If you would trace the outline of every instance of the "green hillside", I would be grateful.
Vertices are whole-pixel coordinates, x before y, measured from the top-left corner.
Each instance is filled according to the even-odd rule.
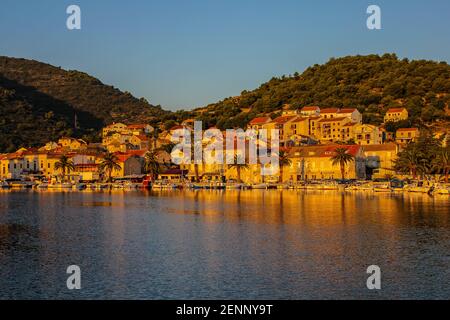
[[[406,59],[400,60],[393,54],[387,54],[382,56],[375,55],[363,56],[350,56],[331,60],[323,65],[315,65],[307,69],[301,74],[297,73],[279,78],[273,78],[255,90],[242,92],[240,96],[228,98],[198,110],[195,114],[187,112],[179,112],[168,117],[178,116],[178,120],[193,116],[197,117],[205,122],[210,126],[215,125],[220,128],[241,127],[254,117],[261,114],[271,114],[275,116],[279,113],[283,106],[289,104],[291,108],[297,108],[308,105],[316,105],[322,107],[356,107],[362,112],[365,122],[373,124],[381,123],[385,112],[388,108],[402,106],[406,107],[411,115],[411,124],[430,123],[437,120],[449,119],[446,111],[450,98],[450,66],[445,62],[438,62],[421,60],[411,61]]]
[[[83,137],[90,140],[95,139],[99,129],[106,124],[113,122],[151,122],[167,113],[158,106],[151,105],[144,99],[137,99],[128,93],[124,93],[113,87],[104,84],[97,79],[79,71],[68,71],[43,63],[31,60],[4,57],[0,57],[0,152],[13,150],[20,146],[36,146],[50,140],[54,140],[63,135],[69,135]]]

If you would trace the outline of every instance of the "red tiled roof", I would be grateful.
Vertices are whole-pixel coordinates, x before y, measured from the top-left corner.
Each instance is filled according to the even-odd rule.
[[[279,124],[283,124],[297,117],[295,116],[281,116],[277,118],[272,121],[276,123]]]
[[[321,109],[317,106],[306,106],[302,108],[301,111],[314,111],[319,110]]]
[[[258,117],[256,118],[255,118],[249,122],[250,125],[254,125],[266,123],[272,120],[271,119],[270,117]]]
[[[337,108],[324,108],[326,109],[322,109],[321,108],[320,113],[336,113],[340,110]]]
[[[192,130],[187,126],[180,125],[176,125],[172,127],[172,129],[171,127],[169,131],[172,131],[181,129],[185,129]]]
[[[143,135],[137,135],[136,137],[143,141],[148,141],[149,139],[147,136]]]
[[[357,110],[356,108],[344,108],[340,110],[339,109],[338,113],[353,113],[354,111],[358,111]]]

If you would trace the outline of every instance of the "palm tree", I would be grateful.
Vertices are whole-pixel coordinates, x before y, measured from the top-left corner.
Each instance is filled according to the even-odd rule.
[[[108,172],[108,182],[112,182],[112,171],[115,170],[121,170],[121,165],[119,164],[117,156],[112,153],[107,152],[104,157],[102,161],[99,165],[99,170],[103,172],[106,171]]]
[[[285,166],[289,166],[293,163],[292,162],[288,155],[288,152],[284,151],[279,151],[278,156],[279,165],[279,169],[280,173],[279,182],[282,182],[283,176],[283,169]]]
[[[156,150],[157,146],[157,142],[160,131],[159,128],[155,127],[152,133],[151,133],[153,141],[153,150]]]
[[[62,173],[62,182],[64,182],[66,173],[66,169],[68,173],[75,170],[75,167],[73,161],[69,159],[66,155],[62,155],[59,160],[59,161],[55,163],[55,169],[57,170],[61,169]]]
[[[418,170],[420,165],[420,159],[418,151],[414,148],[408,148],[408,147],[400,153],[398,157],[395,161],[394,164],[395,169],[400,172],[408,172],[411,176],[412,174],[413,179],[416,179]]]
[[[240,163],[242,160],[242,156],[239,156],[235,155],[234,158],[234,163],[228,165],[228,168],[231,169],[235,168],[237,172],[237,178],[238,182],[242,182],[241,179],[241,170],[247,170],[249,169],[249,165],[246,163]]]
[[[341,175],[343,181],[345,178],[345,169],[346,165],[354,161],[354,156],[348,153],[346,148],[336,148],[335,151],[335,155],[331,158],[333,166],[334,165],[340,165]]]
[[[448,183],[448,179],[450,171],[450,164],[449,157],[450,159],[449,152],[449,148],[447,147],[442,147],[439,151],[434,161],[434,168],[436,168],[439,172],[443,174],[445,183]]]
[[[144,170],[151,175],[153,179],[160,173],[161,165],[158,160],[157,155],[157,151],[149,151],[145,153],[144,158]]]

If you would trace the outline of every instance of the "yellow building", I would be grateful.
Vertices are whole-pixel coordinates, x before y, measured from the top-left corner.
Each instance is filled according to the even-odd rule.
[[[342,108],[336,113],[338,117],[344,117],[349,118],[351,122],[355,123],[362,124],[362,114],[355,108]]]
[[[420,133],[418,128],[401,128],[396,131],[396,142],[401,144],[405,144],[410,142],[414,142],[419,136]]]
[[[113,133],[118,133],[129,134],[129,131],[126,124],[121,123],[114,123],[112,124],[107,126],[103,128],[102,132],[102,136],[105,137]]]
[[[373,145],[369,145],[363,146],[365,156],[367,160],[368,176],[374,178],[384,178],[388,175],[394,175],[394,161],[396,160],[399,149],[397,144],[393,143],[386,143],[388,144]]]
[[[70,137],[63,137],[58,140],[58,143],[62,148],[70,150],[79,150],[87,148],[87,144],[84,140],[72,138]]]
[[[283,170],[283,181],[294,181],[332,179],[341,179],[341,170],[339,165],[333,165],[331,158],[335,155],[336,148],[343,148],[347,149],[347,153],[351,154],[355,160],[346,166],[345,171],[345,175],[346,179],[366,179],[366,174],[365,161],[362,147],[357,145],[327,145],[325,146],[309,146],[295,147],[290,150],[289,156],[292,162],[291,166]]]
[[[346,141],[353,140],[357,145],[382,144],[382,133],[377,126],[366,124],[348,123],[343,127],[341,136],[343,142],[348,142]]]
[[[319,116],[324,119],[327,119],[341,117],[338,115],[339,109],[337,108],[323,108],[325,109],[321,109],[320,112]]]
[[[317,122],[318,130],[316,128],[316,133],[317,137],[322,143],[326,143],[342,141],[345,137],[342,136],[343,128],[344,130],[346,124],[350,123],[350,119],[346,117],[331,117],[327,118],[323,118]]]
[[[397,122],[403,120],[407,120],[409,115],[408,116],[408,112],[406,108],[392,108],[388,110],[384,118],[384,122]]]
[[[300,115],[307,117],[318,116],[319,116],[320,112],[320,108],[317,106],[304,106],[300,111]]]

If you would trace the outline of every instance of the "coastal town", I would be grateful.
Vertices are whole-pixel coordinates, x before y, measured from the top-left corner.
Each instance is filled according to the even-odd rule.
[[[202,189],[249,188],[261,189],[274,188],[337,189],[339,182],[345,182],[351,188],[375,188],[392,191],[393,187],[390,182],[393,178],[404,179],[415,179],[415,173],[398,173],[395,166],[398,154],[409,144],[415,142],[421,135],[419,128],[399,128],[394,133],[387,130],[386,125],[409,119],[407,108],[392,108],[387,111],[382,126],[364,124],[361,113],[355,108],[322,108],[310,105],[296,110],[286,106],[278,117],[262,116],[251,119],[246,129],[261,130],[278,129],[280,142],[279,169],[275,175],[265,176],[260,174],[261,164],[218,164],[200,163],[174,165],[171,160],[171,151],[173,147],[172,135],[176,130],[185,129],[192,131],[195,119],[188,119],[166,130],[162,127],[155,128],[149,124],[135,124],[113,123],[102,129],[102,143],[88,143],[82,139],[63,137],[38,148],[21,148],[13,153],[0,155],[0,176],[2,188],[21,188],[25,187],[50,188],[140,188],[168,189],[185,187]],[[443,147],[447,146],[448,132],[444,130],[431,132],[439,140]],[[423,180],[419,186],[417,182],[409,189],[427,192],[431,186],[423,186]],[[384,181],[384,185],[367,187],[367,181]],[[443,180],[439,188],[440,193],[448,194],[448,187]],[[444,175],[434,174],[433,180],[439,182]]]

